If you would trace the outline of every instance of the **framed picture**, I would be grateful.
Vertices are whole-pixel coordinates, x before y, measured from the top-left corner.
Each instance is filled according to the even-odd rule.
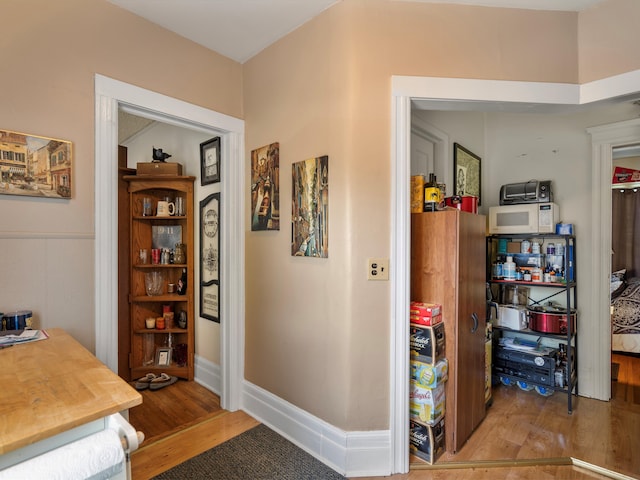
[[[478,205],[481,204],[481,158],[457,143],[454,143],[454,195],[470,195],[478,197]]]
[[[200,298],[200,316],[220,324],[219,307],[220,309],[219,289],[219,285],[217,282],[213,282],[208,285],[201,285]]]
[[[219,307],[220,257],[220,193],[215,193],[208,196],[200,202],[200,315],[204,318],[219,322]]]
[[[72,143],[68,141],[26,134],[12,131],[0,130],[0,194],[43,197],[44,198],[71,198],[72,188]]]
[[[320,258],[328,258],[329,249],[328,224],[328,156],[322,156],[294,163],[292,167],[292,207],[291,256],[304,256]]]
[[[201,185],[205,185],[213,183],[220,182],[221,155],[220,148],[220,137],[215,137],[200,144],[201,174]]]
[[[251,151],[251,231],[270,230],[280,230],[279,221],[280,217],[279,210],[279,143],[276,142]]]
[[[170,348],[163,347],[157,349],[156,356],[156,366],[169,366],[171,361],[171,353],[172,349]]]

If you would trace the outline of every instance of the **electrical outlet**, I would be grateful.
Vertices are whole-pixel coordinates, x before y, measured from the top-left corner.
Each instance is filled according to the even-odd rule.
[[[369,258],[367,266],[367,280],[389,280],[389,258]]]

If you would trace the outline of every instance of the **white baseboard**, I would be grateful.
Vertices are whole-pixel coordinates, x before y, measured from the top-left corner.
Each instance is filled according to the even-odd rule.
[[[293,443],[338,472],[348,477],[377,476],[387,476],[391,474],[391,439],[389,430],[379,431],[347,432],[337,428],[259,387],[245,381],[242,390],[241,408],[253,417],[268,426]]]
[[[220,366],[209,361],[195,354],[194,365],[194,381],[195,381],[219,396],[221,396],[222,387],[221,372]]]
[[[313,456],[343,475],[349,477],[378,476],[387,476],[391,474],[391,439],[389,430],[381,431],[347,432],[336,427],[283,400],[269,392],[244,380],[241,398],[241,409]],[[221,374],[220,366],[195,355],[195,381],[218,395],[221,391]]]

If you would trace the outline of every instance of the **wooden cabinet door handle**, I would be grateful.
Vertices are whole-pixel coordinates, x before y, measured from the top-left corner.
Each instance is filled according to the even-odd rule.
[[[473,326],[471,330],[471,333],[475,333],[477,331],[479,323],[478,317],[476,313],[472,313],[471,317],[473,320]]]

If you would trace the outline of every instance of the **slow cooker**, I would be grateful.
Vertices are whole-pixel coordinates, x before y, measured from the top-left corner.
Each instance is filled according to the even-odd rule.
[[[529,314],[529,328],[534,331],[544,333],[557,334],[566,335],[568,330],[567,315],[567,310],[561,307],[547,306],[532,306],[528,308]],[[571,331],[575,333],[576,329],[576,310],[572,308],[570,313],[571,325]]]

